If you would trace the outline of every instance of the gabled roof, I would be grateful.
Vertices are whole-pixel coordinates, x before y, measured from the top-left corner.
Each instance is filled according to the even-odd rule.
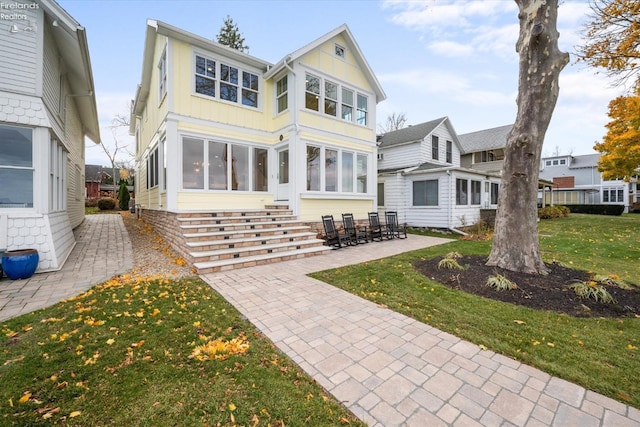
[[[141,82],[138,86],[134,101],[132,107],[132,114],[140,115],[142,112],[150,91],[150,82],[154,64],[154,55],[157,35],[163,35],[229,58],[241,63],[260,69],[265,72],[274,65],[269,62],[259,59],[250,55],[229,47],[157,20],[148,20],[145,39],[143,58]],[[131,132],[136,122],[132,119],[130,130]]]
[[[52,22],[58,22],[53,26],[52,33],[59,53],[67,71],[70,88],[69,95],[74,97],[84,134],[96,143],[100,143],[101,139],[96,103],[95,90],[87,40],[85,29],[59,5],[54,0],[38,0],[39,6]]]
[[[339,35],[343,36],[346,42],[348,50],[355,53],[354,58],[364,72],[376,95],[376,98],[378,103],[386,99],[386,95],[359,47],[347,25],[344,24],[297,50],[287,55],[276,64],[265,76],[267,79],[272,77],[282,70],[292,61],[296,60],[330,40]]]
[[[460,135],[459,138],[462,150],[462,154],[467,154],[475,152],[507,147],[506,146],[507,136],[513,126],[512,124],[503,126],[482,130]]]
[[[392,146],[399,145],[421,141],[435,130],[439,125],[444,124],[448,126],[451,134],[458,144],[460,144],[458,138],[447,116],[416,125],[411,125],[407,127],[386,133],[382,135],[378,138],[379,144],[379,148],[387,148]]]

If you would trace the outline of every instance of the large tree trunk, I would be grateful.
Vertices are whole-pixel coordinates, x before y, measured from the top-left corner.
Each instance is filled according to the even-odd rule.
[[[537,229],[537,202],[539,167],[544,137],[556,103],[559,91],[558,82],[559,74],[569,60],[569,55],[558,49],[557,14],[557,0],[515,0],[519,8],[520,31],[516,49],[519,54],[518,112],[514,126],[508,135],[501,184],[493,244],[487,265],[496,266],[513,271],[544,274],[548,271],[541,258]]]

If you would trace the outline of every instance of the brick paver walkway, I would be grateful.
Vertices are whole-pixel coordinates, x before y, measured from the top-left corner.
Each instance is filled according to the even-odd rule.
[[[357,416],[372,426],[566,426],[586,427],[607,426],[640,426],[640,411],[491,351],[484,351],[475,345],[329,285],[305,276],[311,272],[365,261],[440,243],[445,240],[411,235],[408,239],[388,241],[337,250],[327,255],[244,269],[206,275],[204,279],[230,302],[290,357]]]
[[[114,214],[103,214],[99,215],[87,215],[81,225],[74,230],[76,245],[60,271],[36,274],[28,279],[12,281],[5,276],[0,283],[0,321],[52,305],[62,300],[81,293],[96,284],[101,283],[116,275],[130,271],[133,267],[131,242],[120,215]]]

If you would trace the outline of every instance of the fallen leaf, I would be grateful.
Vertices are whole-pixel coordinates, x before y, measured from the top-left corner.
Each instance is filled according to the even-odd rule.
[[[481,345],[478,346],[480,349],[486,351],[487,349],[487,347],[486,346],[481,344]]]
[[[526,323],[526,322],[519,320],[514,320],[514,324],[515,323],[519,325],[527,324]]]
[[[116,341],[112,338],[109,339],[105,342],[109,345],[111,345]]]
[[[26,392],[19,400],[19,403],[24,403],[28,401],[32,395],[30,392]]]
[[[74,411],[69,414],[70,419],[71,418],[73,418],[81,415],[81,411]]]

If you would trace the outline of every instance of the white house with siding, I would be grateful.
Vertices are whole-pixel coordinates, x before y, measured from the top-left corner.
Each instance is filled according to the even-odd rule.
[[[461,156],[465,154],[461,141],[448,117],[442,117],[431,121],[386,133],[378,138],[378,210],[381,214],[387,211],[398,211],[400,221],[415,227],[427,227],[451,229],[476,223],[480,217],[480,208],[496,208],[497,204],[500,178],[498,173],[474,169],[461,166]]]
[[[99,144],[100,137],[92,73],[85,29],[54,1],[48,0],[30,1],[14,0],[7,19],[0,19],[0,250],[38,249],[40,257],[38,272],[60,269],[76,243],[72,230],[84,220],[84,148],[85,136]]]

